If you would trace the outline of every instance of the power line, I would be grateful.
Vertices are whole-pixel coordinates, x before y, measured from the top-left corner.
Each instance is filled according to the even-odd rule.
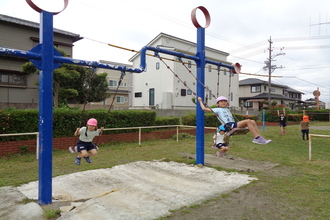
[[[285,41],[298,41],[313,40],[328,39],[330,38],[330,35],[325,35],[323,36],[306,37],[302,37],[286,38],[276,38],[272,40],[274,41],[278,41],[276,42]]]
[[[304,46],[288,47],[280,47],[283,48],[287,50],[294,50],[309,49],[329,49],[330,47],[330,45],[320,45],[316,46]],[[274,49],[281,49],[278,47],[274,47]]]
[[[330,68],[330,65],[319,65],[315,66],[302,66],[290,68],[286,68],[285,70],[296,70],[311,69],[317,69]]]
[[[304,80],[300,78],[299,79],[296,75],[296,77],[293,78],[295,78],[308,83],[311,84],[315,85],[319,87],[321,87],[326,89],[330,89],[330,87],[327,87],[316,84],[306,80]]]

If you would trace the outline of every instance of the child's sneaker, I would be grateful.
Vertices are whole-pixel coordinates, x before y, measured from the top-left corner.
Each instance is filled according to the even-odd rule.
[[[77,146],[70,146],[69,149],[70,152],[73,153],[77,153]]]
[[[214,145],[212,145],[211,148],[215,149],[219,149]]]
[[[271,140],[267,140],[261,136],[260,135],[258,139],[256,138],[254,138],[252,142],[254,143],[261,144],[267,144],[271,142]]]
[[[81,158],[76,157],[75,162],[76,165],[80,165],[81,159]]]
[[[91,159],[89,158],[91,157],[84,157],[84,159],[85,159],[87,163],[92,163]]]

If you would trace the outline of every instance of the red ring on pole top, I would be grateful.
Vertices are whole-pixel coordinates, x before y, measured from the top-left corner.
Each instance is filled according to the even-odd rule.
[[[241,72],[241,66],[239,63],[235,63],[231,65],[234,67],[233,72],[235,74],[240,74]]]
[[[200,9],[203,13],[205,17],[206,21],[206,23],[204,27],[205,28],[207,28],[210,24],[210,15],[208,11],[205,7],[201,6],[194,8],[191,13],[191,18],[193,23],[196,28],[198,28],[202,27],[198,22],[196,17],[196,13],[197,9]]]
[[[32,2],[32,0],[26,0],[26,1],[29,5],[29,6],[35,10],[35,11],[39,12],[39,13],[43,11],[43,9],[42,9]],[[64,0],[64,7],[61,11],[55,12],[49,12],[52,13],[54,15],[59,14],[61,12],[65,10],[68,4],[68,0]]]

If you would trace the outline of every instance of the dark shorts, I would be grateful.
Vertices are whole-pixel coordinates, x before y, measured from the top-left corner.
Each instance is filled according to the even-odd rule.
[[[286,123],[285,122],[281,122],[280,125],[280,127],[286,127]]]
[[[90,142],[84,142],[79,140],[77,144],[77,151],[80,152],[84,150],[89,151],[93,149],[96,149],[96,147],[94,143]]]
[[[223,147],[227,147],[227,144],[225,143],[219,143],[215,146],[219,149],[221,149]]]
[[[237,122],[229,122],[231,123],[226,123],[225,126],[224,126],[227,132],[234,128],[237,128]]]
[[[309,133],[309,129],[305,129],[307,130],[301,130],[302,133]]]

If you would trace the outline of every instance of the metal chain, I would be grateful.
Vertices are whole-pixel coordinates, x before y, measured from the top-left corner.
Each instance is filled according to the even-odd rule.
[[[178,75],[179,74],[176,74],[166,62],[162,59],[156,51],[155,53],[155,57],[159,58],[159,60],[163,62],[163,63],[167,68],[168,69],[172,72],[177,79],[187,88],[196,96],[198,95],[186,84],[187,83],[183,81]]]
[[[110,112],[113,105],[114,101],[116,97],[120,86],[122,82],[124,77],[126,74],[124,70],[122,70],[121,73],[118,83],[117,87],[114,94],[112,101],[109,107],[105,117],[104,116],[103,125],[105,126],[107,118]],[[95,145],[97,145],[100,135],[98,135],[97,137],[96,135],[96,140],[94,141]]]
[[[185,64],[182,60],[183,59],[179,58],[178,59],[181,63],[186,69],[196,80],[197,81],[201,84],[206,91],[208,92],[212,91],[208,88],[210,87],[204,85],[192,72]],[[211,92],[211,96],[215,98],[216,99],[217,97]],[[220,67],[219,68],[220,70]]]

